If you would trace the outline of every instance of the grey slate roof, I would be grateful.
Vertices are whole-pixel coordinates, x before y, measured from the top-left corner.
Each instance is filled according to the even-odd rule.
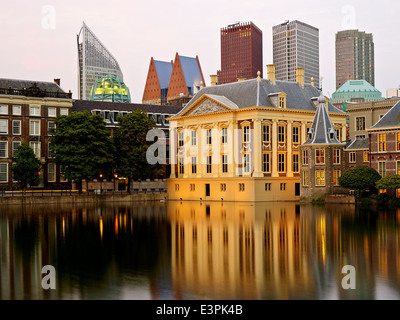
[[[376,129],[388,127],[393,127],[400,126],[400,101],[398,101],[389,111],[370,128],[372,129]]]
[[[259,83],[256,78],[232,83],[205,87],[192,98],[181,112],[189,108],[194,103],[204,94],[218,96],[222,96],[229,100],[240,108],[252,107],[256,106],[278,108],[271,103],[269,95],[284,92],[287,94],[286,101],[286,108],[291,109],[315,111],[316,109],[311,99],[320,96],[319,89],[305,83],[304,88],[295,82],[281,81],[277,80],[275,84],[266,79],[261,79]],[[345,114],[345,112],[328,103],[329,112]]]
[[[225,105],[232,109],[238,109],[238,106],[230,100],[228,99],[224,96],[215,95],[211,94],[208,94],[206,95]]]
[[[356,150],[369,149],[369,143],[368,138],[356,138],[348,144],[345,148],[345,150]]]
[[[309,130],[307,136],[307,140],[302,145],[319,144],[341,144],[341,142],[337,139],[335,130],[332,124],[327,110],[325,104],[325,98],[321,95],[318,99],[318,103],[317,110],[315,114],[313,122]]]
[[[171,62],[160,61],[158,60],[154,60],[154,62],[156,69],[159,82],[161,89],[168,89],[173,67]]]
[[[38,88],[45,91],[52,92],[65,92],[63,89],[54,82],[35,81],[33,80],[26,80],[10,79],[0,78],[0,88],[9,89],[7,88],[18,89],[26,89],[32,87],[34,83],[35,83]]]

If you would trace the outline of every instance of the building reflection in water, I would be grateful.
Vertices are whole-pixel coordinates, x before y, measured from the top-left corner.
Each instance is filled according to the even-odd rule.
[[[262,203],[194,202],[137,203],[77,206],[9,206],[0,208],[0,299],[255,299],[400,299],[400,210],[359,210],[350,205],[321,206],[291,202]],[[43,290],[41,268],[48,263],[56,268],[56,290]],[[344,290],[341,285],[344,275],[341,271],[344,265],[353,265],[356,270],[356,290]]]

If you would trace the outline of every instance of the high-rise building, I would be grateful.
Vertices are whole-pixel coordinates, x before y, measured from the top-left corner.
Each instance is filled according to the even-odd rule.
[[[319,87],[319,29],[299,21],[295,20],[291,22],[287,21],[272,28],[273,38],[273,63],[276,67],[276,80],[296,82],[296,68],[304,68],[304,83],[310,85],[312,77],[315,86]]]
[[[362,31],[354,30],[345,30],[336,33],[335,49],[336,51],[336,90],[349,80],[365,80],[373,86],[375,86],[374,67],[374,46],[372,34],[369,34]]]
[[[97,79],[109,75],[117,77],[123,81],[123,74],[117,61],[113,56],[83,21],[83,25],[77,36],[78,52],[78,69],[79,74],[78,78],[79,82],[79,99],[88,100],[93,85]]]
[[[230,83],[238,81],[238,79],[249,79],[257,77],[257,72],[260,71],[262,78],[263,64],[262,37],[262,31],[251,22],[244,23],[236,23],[220,29],[221,41],[221,69],[217,72],[219,84]]]

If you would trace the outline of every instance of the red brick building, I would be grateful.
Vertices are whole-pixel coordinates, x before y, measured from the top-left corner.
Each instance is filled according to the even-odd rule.
[[[221,70],[217,71],[219,85],[220,84],[235,82],[239,79],[249,79],[257,77],[257,72],[260,71],[262,78],[263,64],[262,35],[262,31],[251,22],[246,23],[237,23],[220,29],[221,42]]]

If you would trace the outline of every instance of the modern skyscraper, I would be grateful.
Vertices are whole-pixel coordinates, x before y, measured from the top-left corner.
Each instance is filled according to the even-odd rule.
[[[250,21],[246,23],[238,23],[230,25],[220,30],[221,40],[221,70],[217,71],[219,85],[220,84],[235,82],[239,79],[249,79],[257,77],[257,72],[260,71],[262,78],[263,64],[262,37],[262,31]]]
[[[272,28],[273,38],[273,63],[276,67],[276,80],[296,82],[296,68],[304,68],[304,84],[311,84],[311,78],[315,79],[313,84],[319,88],[319,29],[299,21],[295,20],[285,22]]]
[[[85,100],[89,99],[91,89],[97,79],[108,75],[115,76],[122,80],[123,80],[123,74],[117,61],[113,56],[94,34],[83,21],[83,25],[77,36],[78,53],[79,83],[79,99]]]
[[[336,54],[336,90],[340,87],[348,80],[365,80],[373,86],[375,86],[374,69],[374,46],[372,34],[369,34],[362,31],[354,30],[345,30],[336,33],[336,40],[335,44]]]

